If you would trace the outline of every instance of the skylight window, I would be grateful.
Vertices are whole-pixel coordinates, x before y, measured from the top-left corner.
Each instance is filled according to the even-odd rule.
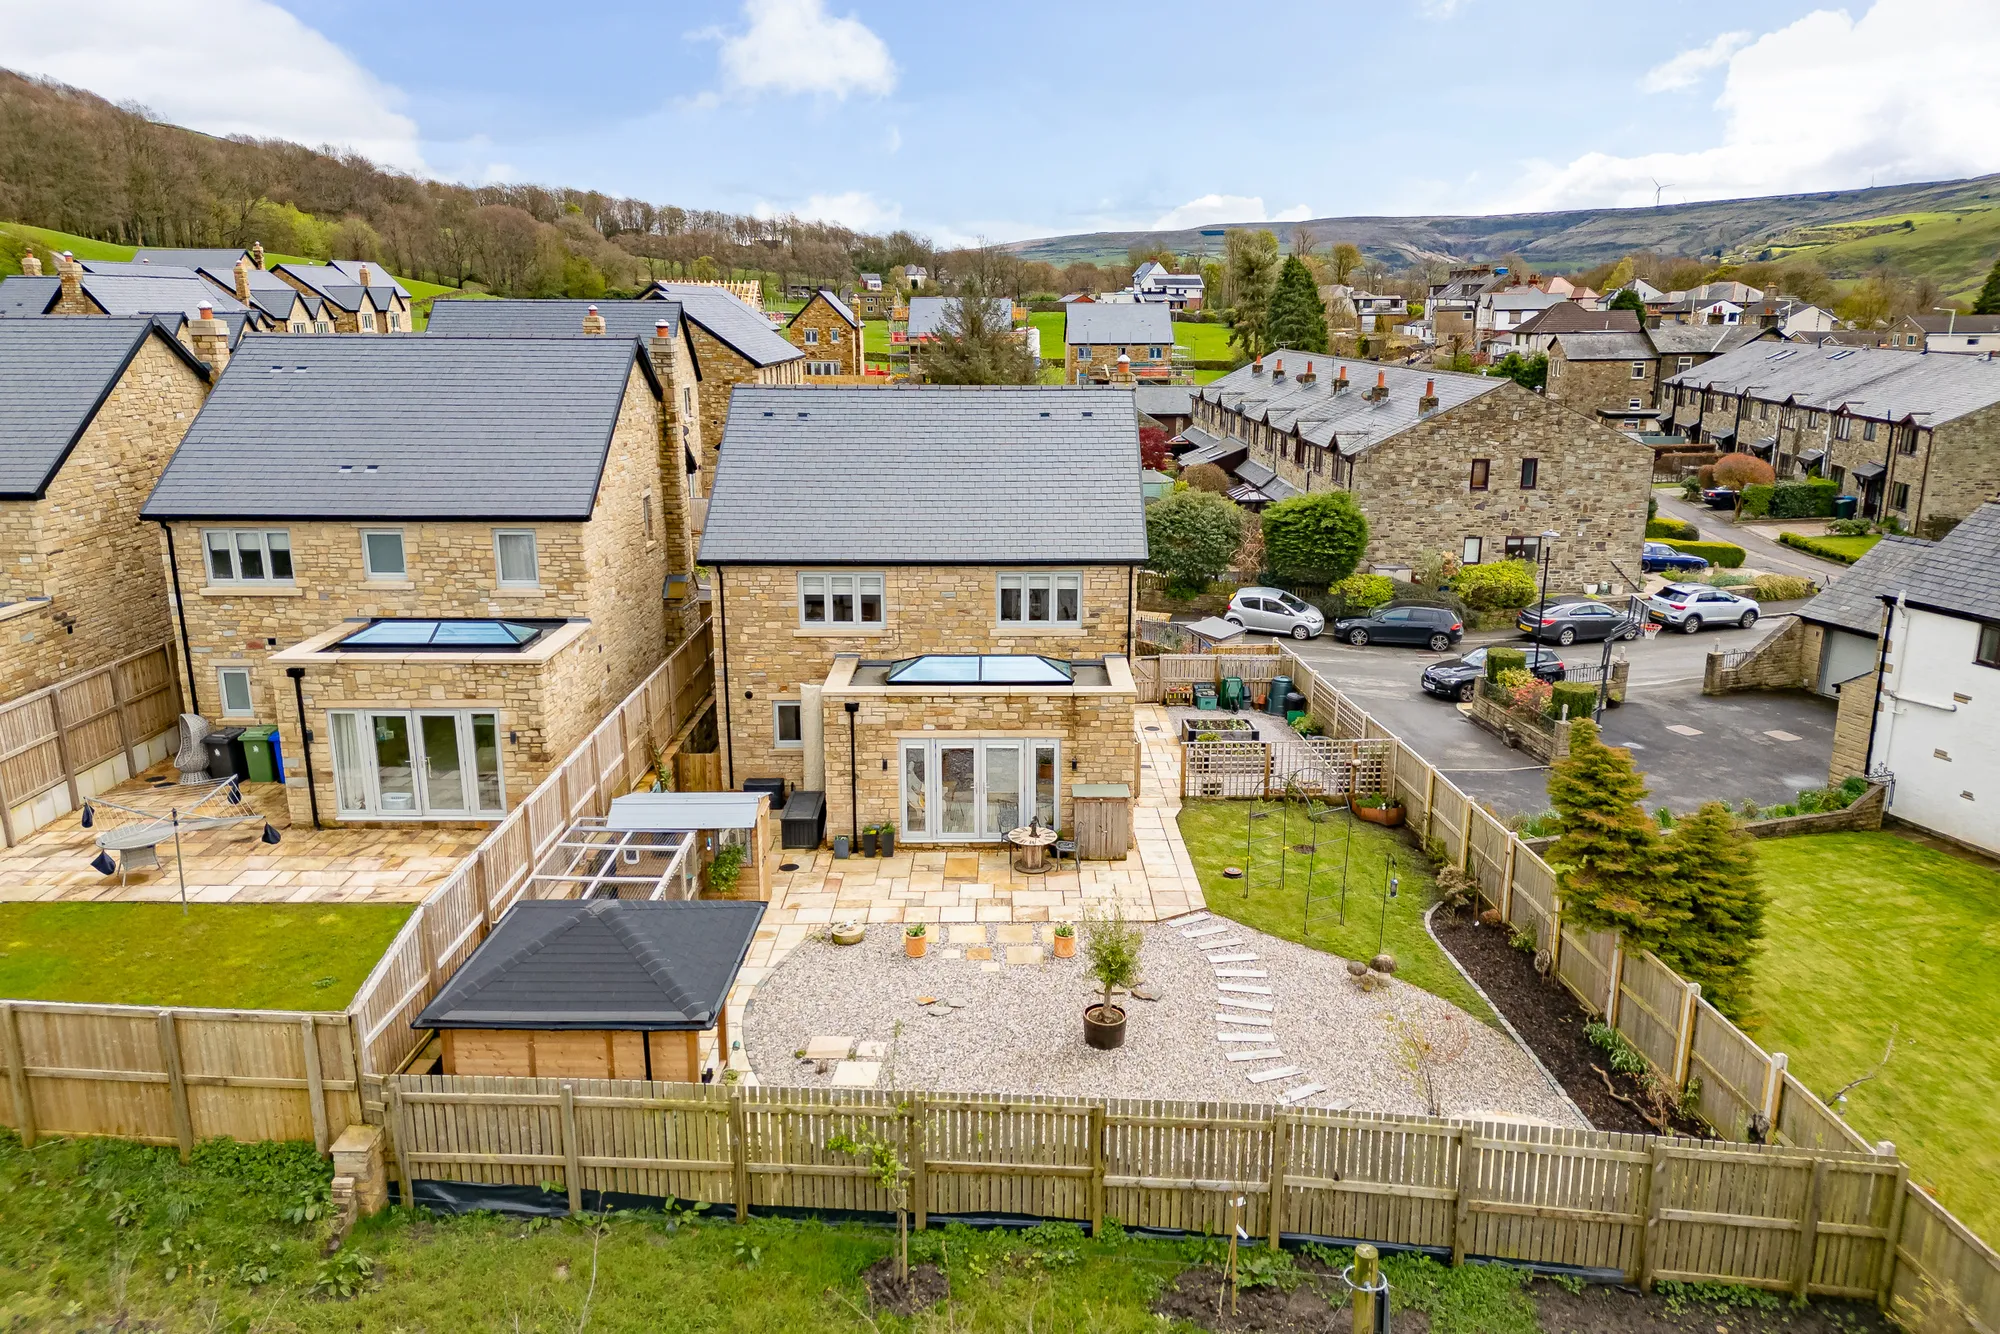
[[[378,619],[347,636],[337,644],[338,649],[389,652],[406,652],[487,650],[515,653],[540,639],[563,622],[556,620],[517,621],[472,619]]]
[[[886,680],[890,685],[949,684],[1070,685],[1073,681],[1072,664],[1038,655],[927,655],[898,661],[890,665]]]

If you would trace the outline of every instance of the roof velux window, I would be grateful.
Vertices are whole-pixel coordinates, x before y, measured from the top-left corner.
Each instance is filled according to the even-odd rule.
[[[926,655],[897,661],[889,667],[886,680],[891,685],[941,684],[950,685],[977,684],[1000,685],[1070,685],[1073,681],[1073,669],[1069,663],[1038,655]]]

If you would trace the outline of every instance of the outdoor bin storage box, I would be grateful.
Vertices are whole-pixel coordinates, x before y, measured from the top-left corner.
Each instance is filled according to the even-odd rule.
[[[769,795],[772,811],[781,811],[786,803],[786,780],[781,777],[753,777],[744,780],[741,790],[745,792],[762,792]]]
[[[1292,689],[1292,681],[1288,676],[1278,675],[1272,678],[1267,696],[1266,710],[1274,715],[1283,716],[1286,711],[1284,702],[1287,695]]]
[[[213,730],[202,740],[209,756],[208,777],[217,783],[233,777],[247,779],[244,748],[242,742],[243,728],[227,727]]]
[[[824,792],[797,790],[783,808],[781,820],[781,846],[785,849],[817,849],[823,840],[826,817],[826,802]]]
[[[1130,786],[1122,783],[1104,784],[1075,784],[1070,790],[1077,855],[1080,860],[1123,860],[1130,846]]]
[[[283,782],[283,776],[277,748],[277,728],[266,725],[259,725],[242,729],[241,743],[246,781],[258,783]]]
[[[1833,517],[1837,519],[1850,519],[1855,517],[1858,509],[1859,498],[1851,495],[1836,495],[1833,500]]]

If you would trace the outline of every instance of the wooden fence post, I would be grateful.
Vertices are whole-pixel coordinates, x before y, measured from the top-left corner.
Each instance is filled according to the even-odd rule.
[[[130,720],[127,711],[127,702],[122,682],[122,671],[127,660],[112,663],[107,669],[110,678],[111,688],[121,745],[127,758],[129,778],[137,778],[141,769],[133,742]]]
[[[1811,1180],[1802,1213],[1800,1236],[1800,1253],[1797,1272],[1793,1282],[1794,1301],[1803,1302],[1807,1295],[1815,1264],[1819,1224],[1829,1166],[1828,1161],[1822,1157],[1814,1159]]]
[[[1511,927],[1511,908],[1515,877],[1516,859],[1520,846],[1518,837],[1510,835],[1508,842],[1499,900],[1497,904],[1502,925]]]
[[[1674,1068],[1671,1074],[1675,1088],[1684,1090],[1690,1075],[1692,1047],[1699,1008],[1698,1002],[1701,992],[1700,984],[1691,982],[1685,984],[1677,1030]]]
[[[160,1054],[168,1085],[168,1096],[182,1163],[190,1161],[195,1141],[174,1015],[171,1010],[161,1009],[157,1015],[157,1029]]]
[[[13,1104],[15,1124],[24,1148],[32,1147],[36,1139],[36,1122],[30,1086],[26,1071],[24,1050],[19,1035],[17,1014],[11,1002],[0,1001],[0,1043],[4,1043],[4,1057],[8,1066],[11,1100]]]
[[[414,1208],[414,1183],[406,1136],[407,1120],[404,1103],[397,1088],[385,1082],[385,1096],[388,1101],[388,1119],[390,1123],[390,1150],[400,1183],[404,1208]]]
[[[304,1064],[310,1116],[316,1150],[322,1157],[328,1153],[331,1141],[325,1103],[325,1091],[315,1019],[306,1016],[301,1022]]]
[[[1645,1207],[1646,1220],[1641,1234],[1638,1284],[1643,1291],[1651,1292],[1665,1196],[1664,1181],[1667,1159],[1664,1142],[1655,1139],[1650,1150],[1651,1159],[1647,1172]]]
[[[1452,1245],[1452,1265],[1462,1264],[1469,1249],[1472,1231],[1471,1208],[1476,1175],[1473,1169],[1473,1160],[1477,1150],[1472,1139],[1474,1132],[1470,1127],[1460,1127],[1457,1137],[1459,1147],[1457,1187],[1455,1203],[1455,1221]]]
[[[1092,1237],[1101,1236],[1104,1219],[1105,1177],[1106,1173],[1105,1152],[1106,1108],[1102,1103],[1094,1103],[1089,1110],[1090,1157],[1089,1204]]]
[[[1760,1110],[1774,1133],[1777,1126],[1781,1104],[1784,1075],[1788,1065],[1788,1056],[1780,1051],[1769,1056]]]
[[[905,1137],[906,1153],[910,1160],[912,1175],[910,1189],[915,1228],[920,1231],[928,1226],[927,1122],[928,1102],[922,1095],[915,1095],[908,1103],[909,1110],[905,1114]]]
[[[744,1111],[741,1092],[739,1088],[731,1090],[729,1112],[731,1138],[732,1198],[736,1221],[741,1222],[748,1220],[750,1210],[750,1178],[746,1138],[747,1118]]]
[[[1622,936],[1614,937],[1614,945],[1608,970],[1608,980],[1604,1021],[1607,1026],[1616,1029],[1621,1000],[1622,978],[1624,959]]]
[[[1436,769],[1426,762],[1425,769],[1426,778],[1424,802],[1425,806],[1424,817],[1424,836],[1426,840],[1434,835],[1435,823],[1435,790],[1437,774]]]
[[[1907,1166],[1899,1163],[1894,1181],[1877,1287],[1877,1306],[1886,1312],[1891,1306],[1898,1263],[1905,1204],[1909,1190],[1909,1171]],[[1893,1144],[1889,1148],[1893,1154]]]
[[[1550,937],[1548,945],[1550,956],[1550,965],[1549,974],[1551,978],[1559,978],[1559,968],[1562,945],[1563,923],[1558,899],[1550,918]]]
[[[574,1102],[574,1085],[566,1082],[560,1086],[561,1108],[561,1127],[563,1143],[564,1169],[569,1211],[573,1216],[582,1212],[581,1156]]]
[[[1275,1251],[1281,1249],[1281,1236],[1286,1195],[1286,1178],[1290,1155],[1292,1116],[1290,1112],[1280,1109],[1274,1113],[1269,1142],[1271,1157],[1267,1203],[1269,1248]]]
[[[1456,862],[1457,868],[1461,873],[1466,872],[1470,862],[1470,849],[1472,826],[1477,809],[1468,795],[1461,794],[1464,804],[1460,820],[1460,843]]]
[[[58,760],[63,770],[72,811],[81,807],[81,803],[74,765],[71,760],[62,707],[59,687],[49,687],[48,694],[54,726],[53,736],[57,750]]]

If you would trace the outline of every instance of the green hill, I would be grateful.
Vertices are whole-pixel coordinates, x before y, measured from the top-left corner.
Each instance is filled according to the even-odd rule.
[[[1835,279],[1853,280],[1883,266],[1936,281],[1946,302],[1967,305],[1979,289],[1996,258],[2000,258],[2000,207],[1977,207],[1938,212],[1908,212],[1848,222],[1796,229],[1757,251],[1737,256],[1743,259],[1811,258]]]

